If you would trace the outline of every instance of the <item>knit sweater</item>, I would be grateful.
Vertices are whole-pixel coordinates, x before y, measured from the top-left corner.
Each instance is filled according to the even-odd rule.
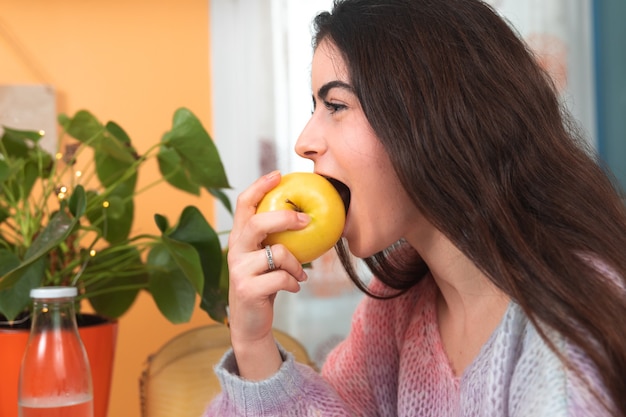
[[[267,380],[256,382],[240,379],[232,350],[227,352],[215,369],[223,390],[209,405],[204,417],[219,416],[493,416],[529,417],[590,416],[598,417],[608,415],[583,382],[565,366],[543,340],[518,305],[510,302],[504,317],[474,360],[459,377],[454,375],[440,338],[436,314],[436,286],[431,278],[427,278],[400,297],[390,300],[377,300],[366,296],[355,312],[349,337],[330,353],[319,374],[306,366],[295,362],[292,356],[281,349],[284,362],[278,372]],[[586,356],[565,341],[558,333],[547,330],[548,335],[558,349],[591,381],[591,385],[606,399],[596,371]],[[373,281],[373,291],[383,290],[381,283]]]

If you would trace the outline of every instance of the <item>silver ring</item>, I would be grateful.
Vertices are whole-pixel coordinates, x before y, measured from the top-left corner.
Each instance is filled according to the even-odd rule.
[[[276,269],[275,262],[274,264],[273,256],[270,245],[266,245],[265,248],[265,252],[267,260],[268,268],[269,271],[272,271]]]

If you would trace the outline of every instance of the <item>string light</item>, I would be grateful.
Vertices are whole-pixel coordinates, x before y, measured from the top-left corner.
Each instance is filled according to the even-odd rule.
[[[56,188],[57,198],[60,200],[62,200],[66,198],[66,194],[68,190],[66,186],[61,185]]]
[[[108,208],[110,205],[109,201],[104,201],[102,204],[103,208]]]
[[[94,257],[96,254],[97,253],[96,250],[93,249],[89,251],[91,252],[89,253],[91,257]]]

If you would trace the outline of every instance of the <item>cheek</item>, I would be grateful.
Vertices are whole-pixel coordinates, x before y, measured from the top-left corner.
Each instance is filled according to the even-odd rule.
[[[346,235],[353,254],[360,257],[370,256],[388,247],[407,234],[409,228],[413,221],[416,210],[403,189],[391,181],[383,181],[380,174],[378,177],[364,176],[359,192],[354,192],[349,221],[350,225]]]

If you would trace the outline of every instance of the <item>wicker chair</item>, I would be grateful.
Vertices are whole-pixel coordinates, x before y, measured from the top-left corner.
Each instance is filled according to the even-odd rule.
[[[142,417],[199,417],[213,397],[219,393],[221,389],[213,368],[230,346],[230,337],[228,328],[220,324],[211,324],[186,331],[167,342],[155,353],[149,356],[144,366],[140,380],[141,412]],[[300,343],[284,332],[274,330],[276,340],[300,362],[312,365],[306,350]]]

